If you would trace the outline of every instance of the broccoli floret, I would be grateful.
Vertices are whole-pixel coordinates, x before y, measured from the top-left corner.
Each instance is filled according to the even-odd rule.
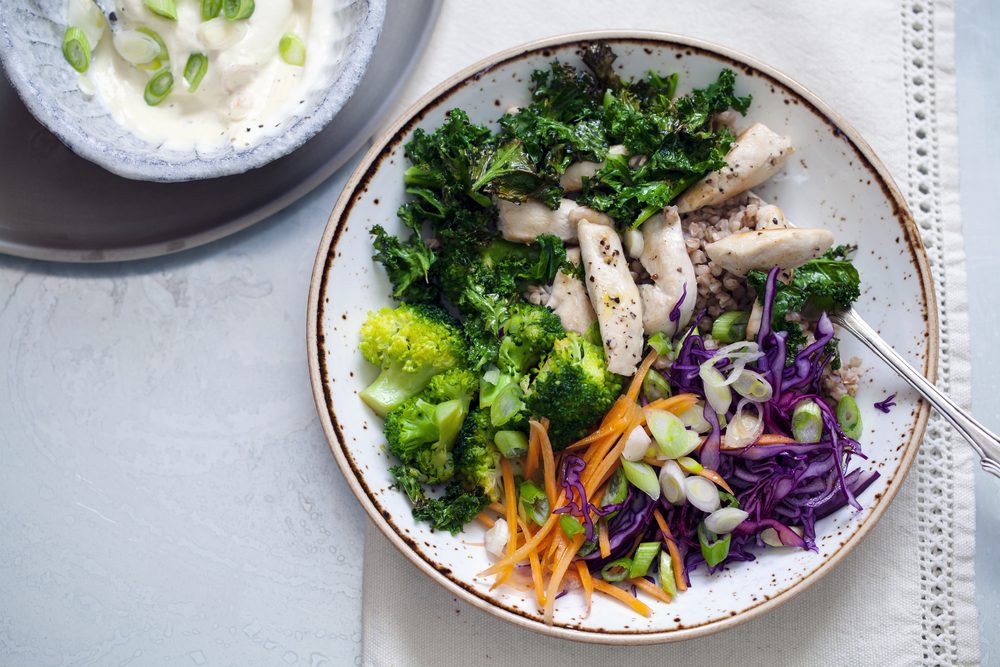
[[[412,303],[431,303],[437,299],[437,290],[429,283],[429,272],[436,258],[433,250],[423,242],[421,238],[414,233],[408,241],[403,241],[389,234],[379,225],[375,225],[369,232],[374,236],[373,245],[376,252],[373,258],[382,263],[393,287],[392,297]]]
[[[474,374],[464,369],[454,369],[433,377],[425,390],[418,395],[405,401],[386,415],[384,429],[389,450],[401,461],[415,470],[417,478],[426,483],[437,483],[450,480],[454,473],[454,464],[452,448],[467,414],[470,401],[478,386],[478,380]]]
[[[508,373],[524,373],[536,365],[557,339],[563,337],[566,333],[558,316],[548,307],[522,302],[512,307],[510,316],[504,326],[504,336],[501,341],[498,353],[498,365],[501,370]]]
[[[452,482],[440,498],[427,498],[418,478],[418,472],[410,467],[401,465],[389,468],[390,472],[397,481],[397,485],[407,494],[413,505],[413,514],[415,518],[429,522],[435,529],[448,531],[455,535],[490,502],[480,490],[467,491],[458,483]]]
[[[542,362],[525,395],[528,411],[536,417],[546,417],[550,420],[549,437],[555,449],[560,449],[586,433],[610,408],[621,392],[623,378],[607,370],[603,349],[585,340],[576,333],[570,333],[555,342],[553,348]]]
[[[451,368],[465,365],[465,344],[459,328],[444,310],[433,306],[403,304],[395,309],[384,308],[370,314],[361,329],[359,347],[366,360],[382,368],[382,373],[359,395],[378,415],[383,416],[425,388],[433,376]]]
[[[454,450],[456,477],[467,490],[480,490],[490,501],[498,501],[501,484],[501,475],[499,465],[501,456],[494,442],[494,437],[498,428],[492,426],[489,409],[480,408],[471,412],[465,420]]]

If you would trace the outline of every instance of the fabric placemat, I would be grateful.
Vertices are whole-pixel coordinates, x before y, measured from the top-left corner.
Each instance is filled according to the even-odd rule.
[[[372,525],[368,526],[364,562],[364,664],[379,667],[394,665],[516,665],[529,660],[538,665],[655,664],[657,660],[686,665],[855,665],[976,664],[979,656],[973,574],[974,538],[973,461],[969,450],[936,414],[932,416],[923,445],[906,484],[876,530],[829,576],[771,613],[723,633],[678,644],[624,648],[581,644],[544,637],[504,622],[453,597],[410,564]],[[940,385],[962,404],[968,406],[970,371],[966,285],[958,194],[953,8],[951,0],[842,0],[838,2],[695,0],[690,1],[609,3],[598,0],[546,3],[528,0],[508,0],[502,3],[446,2],[436,32],[396,111],[459,69],[491,53],[529,40],[579,30],[630,28],[676,32],[726,44],[776,66],[813,90],[848,119],[884,160],[907,197],[923,235],[935,280],[941,315]]]

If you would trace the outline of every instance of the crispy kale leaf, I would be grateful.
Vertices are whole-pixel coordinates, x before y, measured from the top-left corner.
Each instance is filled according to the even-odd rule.
[[[413,516],[419,520],[428,521],[435,529],[444,530],[456,534],[485,507],[489,500],[480,488],[468,492],[458,482],[453,482],[447,486],[443,495],[439,498],[427,498],[415,470],[405,465],[397,465],[388,469],[396,481],[397,486],[405,492],[413,505]]]
[[[430,270],[436,258],[432,249],[423,242],[419,235],[413,234],[409,240],[403,241],[389,234],[379,225],[374,225],[370,231],[374,238],[372,244],[376,252],[373,257],[383,265],[393,287],[392,297],[410,303],[434,303],[437,299],[437,290],[430,283]]]

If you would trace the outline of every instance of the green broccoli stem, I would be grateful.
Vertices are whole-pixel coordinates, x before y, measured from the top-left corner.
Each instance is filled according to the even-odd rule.
[[[433,376],[439,372],[439,368],[431,367],[425,367],[414,373],[403,371],[400,364],[394,364],[383,370],[377,378],[365,389],[360,394],[361,399],[377,414],[382,417],[395,408],[424,389]]]

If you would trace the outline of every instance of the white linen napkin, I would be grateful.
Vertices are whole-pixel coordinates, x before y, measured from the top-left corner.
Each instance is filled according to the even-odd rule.
[[[661,664],[664,660],[683,665],[845,665],[976,664],[979,656],[973,576],[974,526],[972,459],[967,448],[935,414],[909,479],[876,530],[829,576],[775,611],[721,634],[677,644],[629,648],[586,645],[544,637],[506,623],[460,601],[413,567],[370,524],[364,548],[364,665],[516,665]],[[958,203],[957,138],[954,81],[952,0],[843,0],[836,2],[764,0],[736,3],[728,0],[610,3],[598,1],[552,2],[509,0],[495,3],[446,2],[427,52],[396,112],[460,68],[498,50],[540,37],[586,29],[633,28],[677,32],[722,43],[760,58],[796,78],[845,115],[883,159],[909,199],[929,252],[941,311],[942,342],[939,384],[962,404],[968,405],[970,371],[964,261]]]

